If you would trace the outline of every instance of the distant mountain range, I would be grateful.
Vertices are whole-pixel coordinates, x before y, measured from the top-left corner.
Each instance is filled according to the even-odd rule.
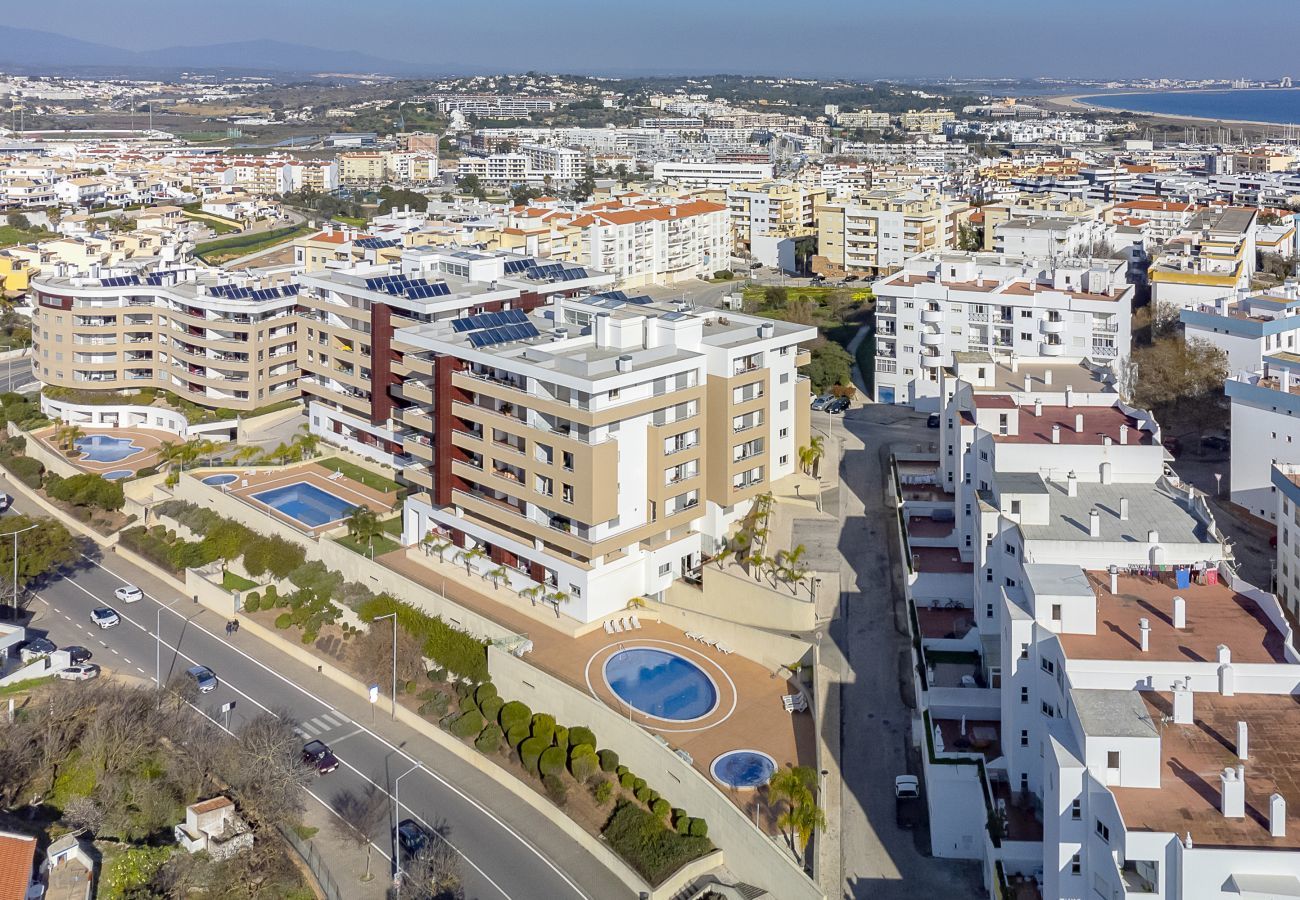
[[[53,73],[87,70],[234,70],[251,72],[413,75],[430,72],[433,68],[399,60],[385,59],[354,51],[331,50],[272,40],[259,40],[133,51],[44,31],[0,26],[0,70]]]

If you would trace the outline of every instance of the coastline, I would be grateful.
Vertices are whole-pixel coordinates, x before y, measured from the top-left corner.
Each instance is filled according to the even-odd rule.
[[[1115,115],[1126,112],[1136,115],[1166,120],[1173,122],[1191,122],[1249,126],[1257,128],[1287,128],[1287,124],[1283,123],[1244,119],[1220,118],[1151,112],[1139,110],[1126,110],[1086,102],[1091,98],[1101,96],[1114,97],[1156,93],[1152,91],[1122,91],[1102,95],[1096,93],[1064,95],[1038,98],[1063,110]],[[1195,90],[1169,91],[1168,93],[1212,93],[1217,91],[1197,89]],[[1271,89],[1281,91],[1300,90],[1300,87]],[[1024,98],[1028,103],[1033,98]]]

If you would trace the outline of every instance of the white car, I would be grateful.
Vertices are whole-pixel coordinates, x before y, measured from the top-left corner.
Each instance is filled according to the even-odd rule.
[[[100,667],[96,664],[90,663],[68,666],[57,673],[57,677],[63,680],[78,681],[90,680],[96,678],[100,675]]]
[[[102,629],[106,629],[115,626],[120,623],[120,618],[117,612],[109,607],[101,607],[92,610],[92,620]]]
[[[140,588],[129,584],[115,590],[114,595],[120,601],[126,603],[133,603],[143,599],[143,593]]]

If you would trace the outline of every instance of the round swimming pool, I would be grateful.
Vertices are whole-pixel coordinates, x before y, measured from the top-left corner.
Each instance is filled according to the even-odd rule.
[[[129,469],[122,470],[116,470],[104,473],[100,476],[108,480],[118,480],[128,478],[134,475],[134,471]]]
[[[222,486],[230,484],[238,479],[238,475],[231,473],[222,473],[209,476],[202,479],[203,484],[211,486]]]
[[[718,756],[711,765],[711,774],[714,779],[725,786],[740,789],[753,789],[765,785],[776,771],[777,767],[775,760],[769,755],[758,750],[742,749],[727,752]]]
[[[616,652],[604,663],[604,676],[609,687],[623,702],[649,716],[679,722],[692,721],[707,715],[718,705],[718,690],[712,679],[699,666],[675,652],[647,647],[634,647]]]

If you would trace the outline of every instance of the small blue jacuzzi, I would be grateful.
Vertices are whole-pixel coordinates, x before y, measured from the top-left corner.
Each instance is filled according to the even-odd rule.
[[[749,749],[739,749],[720,754],[711,765],[711,773],[714,780],[727,787],[738,789],[754,789],[766,785],[777,769],[777,764],[771,756],[761,751]]]
[[[202,483],[209,486],[224,486],[232,483],[237,480],[238,475],[233,473],[221,473],[208,476],[202,479]]]
[[[101,477],[108,480],[118,480],[131,477],[135,474],[133,470],[129,469],[124,469],[122,470],[116,470],[104,473],[101,474]]]

